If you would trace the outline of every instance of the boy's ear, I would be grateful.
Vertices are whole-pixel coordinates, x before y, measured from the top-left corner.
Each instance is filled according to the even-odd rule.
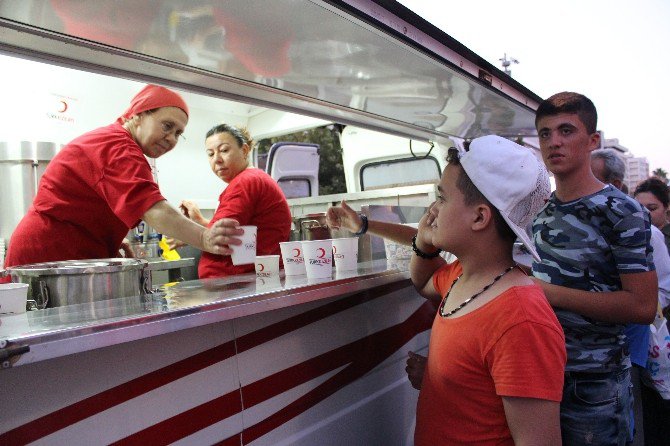
[[[491,207],[486,204],[482,203],[473,207],[472,231],[480,231],[485,229],[491,224],[493,219],[493,215]]]
[[[601,135],[600,132],[595,131],[597,132],[595,132],[589,136],[589,151],[593,151],[598,149],[600,146]]]

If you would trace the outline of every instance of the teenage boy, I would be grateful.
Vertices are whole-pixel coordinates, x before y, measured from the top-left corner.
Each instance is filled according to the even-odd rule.
[[[563,384],[563,373],[566,357],[563,333],[555,315],[539,287],[516,266],[513,260],[513,243],[518,236],[531,253],[536,253],[525,229],[542,206],[549,194],[548,175],[542,164],[529,150],[506,139],[494,135],[474,139],[464,155],[451,148],[448,153],[448,162],[440,181],[438,199],[421,221],[413,247],[416,254],[410,262],[411,280],[421,295],[440,303],[432,328],[427,363],[418,400],[415,439],[415,446],[460,445],[560,445],[559,408]],[[458,260],[448,265],[439,255],[441,249],[455,254]]]
[[[648,324],[653,321],[657,299],[657,277],[651,257],[649,216],[638,203],[611,185],[605,185],[592,175],[590,153],[598,147],[600,135],[596,132],[597,114],[594,104],[582,94],[562,92],[541,102],[536,112],[536,122],[543,161],[555,177],[556,190],[533,223],[534,241],[541,260],[533,262],[533,273],[554,308],[565,333],[568,358],[561,410],[561,424],[563,443],[569,445],[624,445],[629,437],[630,389],[630,359],[624,332],[625,323]]]

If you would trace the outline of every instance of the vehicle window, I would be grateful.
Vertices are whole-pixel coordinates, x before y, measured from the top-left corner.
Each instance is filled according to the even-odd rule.
[[[278,182],[279,187],[281,188],[285,195],[286,199],[307,197],[311,196],[311,185],[309,180],[303,179],[280,179]]]
[[[422,184],[430,184],[438,182],[441,174],[439,164],[435,158],[430,157],[426,158],[410,158],[398,160],[392,160],[372,163],[365,165],[361,168],[361,190],[367,190],[411,185]]]
[[[320,160],[319,169],[319,195],[342,193],[346,192],[346,185],[342,159],[342,150],[336,133],[340,131],[337,125],[331,125],[310,129],[290,134],[259,140],[257,148],[257,157],[258,167],[264,170],[268,151],[273,144],[277,142],[295,142],[314,143],[319,145]],[[303,196],[309,196],[309,193]]]

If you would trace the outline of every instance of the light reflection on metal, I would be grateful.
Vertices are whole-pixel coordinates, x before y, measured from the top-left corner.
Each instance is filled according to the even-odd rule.
[[[75,38],[98,43],[194,68],[220,76],[242,80],[342,107],[423,128],[431,133],[474,137],[485,134],[526,135],[535,133],[532,110],[505,97],[493,87],[487,86],[444,63],[402,43],[374,27],[340,12],[331,3],[303,0],[228,0],[223,8],[220,2],[212,0],[174,0],[138,2],[134,0],[99,0],[93,3],[70,0],[22,0],[18,8],[18,1],[0,1],[0,17]],[[180,74],[175,70],[173,75],[177,81]],[[357,120],[355,112],[348,121]]]

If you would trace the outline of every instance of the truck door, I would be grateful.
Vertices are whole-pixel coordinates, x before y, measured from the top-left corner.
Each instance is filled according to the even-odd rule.
[[[267,164],[265,170],[270,176],[276,180],[283,191],[287,199],[314,196],[319,196],[319,186],[318,177],[320,157],[318,144],[290,142],[280,142],[272,145],[268,153]]]

